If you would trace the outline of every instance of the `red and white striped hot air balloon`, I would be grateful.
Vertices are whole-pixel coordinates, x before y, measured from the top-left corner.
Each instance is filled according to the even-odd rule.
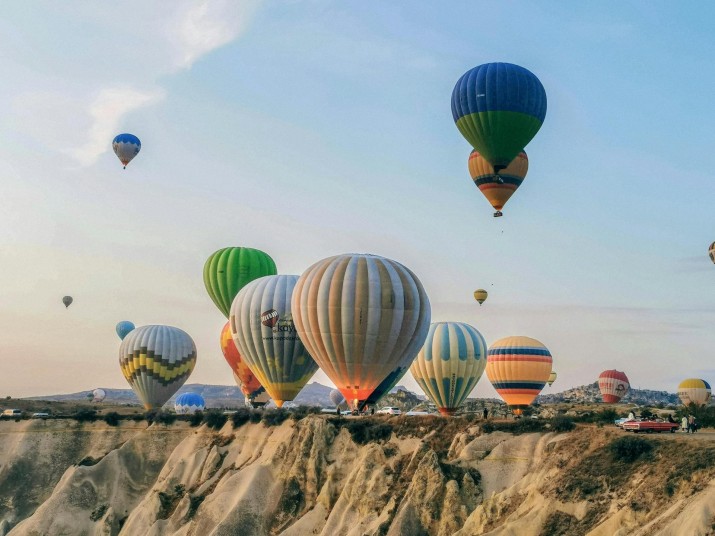
[[[598,382],[599,387],[604,403],[617,403],[626,395],[630,387],[629,381],[625,373],[615,370],[605,370],[599,375]]]

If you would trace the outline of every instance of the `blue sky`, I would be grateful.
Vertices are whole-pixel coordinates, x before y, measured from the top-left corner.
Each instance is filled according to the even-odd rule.
[[[191,382],[230,384],[232,380],[217,343],[223,319],[204,291],[201,275],[204,259],[219,247],[245,244],[271,253],[281,273],[300,273],[316,259],[351,251],[379,253],[404,263],[420,277],[432,301],[433,319],[467,321],[479,329],[489,342],[517,333],[539,339],[551,349],[560,378],[551,390],[590,382],[605,368],[625,370],[634,386],[674,390],[680,378],[693,376],[715,381],[711,355],[715,342],[715,269],[705,254],[715,232],[709,159],[715,110],[711,105],[714,8],[707,2],[692,3],[687,11],[667,2],[532,3],[420,2],[194,2],[150,3],[129,1],[118,7],[82,2],[8,3],[0,21],[0,114],[0,251],[1,395],[24,395],[126,385],[117,365],[116,321],[170,324],[184,328],[196,340],[199,357]],[[465,70],[489,61],[507,61],[527,67],[541,79],[550,101],[544,126],[528,147],[529,175],[499,220],[469,178],[466,163],[470,148],[454,126],[450,110],[451,87]],[[126,130],[142,138],[142,152],[124,172],[110,148],[112,136]],[[491,293],[480,309],[470,295],[479,286]],[[474,394],[494,395],[485,376]],[[76,301],[66,312],[60,302],[65,293]]]

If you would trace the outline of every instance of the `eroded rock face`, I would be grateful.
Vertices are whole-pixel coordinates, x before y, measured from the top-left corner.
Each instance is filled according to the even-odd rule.
[[[39,429],[35,423],[11,423],[17,433],[0,435],[0,513],[0,535],[150,535],[211,536],[215,535],[362,536],[517,534],[676,534],[684,526],[691,534],[705,533],[711,524],[715,468],[715,444],[702,458],[687,483],[676,474],[659,475],[649,463],[671,468],[673,443],[663,443],[650,458],[621,467],[622,475],[599,475],[611,458],[606,446],[616,435],[595,429],[581,429],[569,434],[537,433],[517,435],[501,432],[482,434],[478,428],[449,421],[450,432],[437,437],[427,420],[411,428],[398,419],[392,433],[384,429],[385,420],[335,421],[316,416],[271,427],[249,423],[235,430],[229,425],[218,431],[179,424],[111,428],[62,422]]]

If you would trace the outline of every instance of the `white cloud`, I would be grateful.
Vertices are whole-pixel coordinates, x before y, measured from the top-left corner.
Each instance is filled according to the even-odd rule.
[[[89,105],[86,111],[92,122],[88,131],[87,140],[82,146],[65,151],[82,166],[88,166],[94,163],[109,147],[109,142],[117,132],[120,126],[122,118],[128,113],[140,108],[156,103],[164,97],[164,91],[160,89],[152,91],[141,91],[131,88],[107,88],[101,90]]]
[[[180,10],[168,28],[170,38],[175,48],[175,68],[189,68],[202,56],[236,39],[246,27],[258,5],[255,1],[245,0],[238,2],[230,2],[226,0],[220,0],[206,1],[190,4],[187,8]]]

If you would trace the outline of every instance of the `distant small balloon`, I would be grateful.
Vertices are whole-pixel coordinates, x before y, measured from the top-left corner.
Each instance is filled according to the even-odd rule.
[[[335,407],[337,407],[341,404],[345,402],[345,399],[343,395],[339,390],[335,389],[334,389],[330,392],[329,396],[330,400]]]
[[[549,386],[552,386],[557,377],[557,375],[556,371],[552,371],[547,382]]]
[[[65,306],[67,309],[73,302],[73,298],[70,296],[65,296],[62,298],[62,302]]]
[[[709,255],[710,258],[713,263],[715,263],[715,242],[713,242],[710,246],[708,251]]]
[[[116,326],[116,331],[120,339],[123,340],[129,333],[135,329],[135,325],[129,321],[120,321]]]
[[[138,137],[132,134],[124,133],[116,136],[112,143],[112,147],[115,153],[125,168],[129,163],[139,152],[141,148],[141,143]]]
[[[106,397],[106,391],[100,388],[98,388],[93,390],[91,394],[92,402],[99,403],[101,403]]]
[[[474,292],[474,296],[475,300],[479,303],[480,307],[486,300],[488,296],[488,292],[486,290],[482,289],[478,289]]]
[[[205,400],[200,394],[187,392],[180,395],[176,398],[174,407],[177,414],[192,414],[198,411],[203,411],[205,408]]]

